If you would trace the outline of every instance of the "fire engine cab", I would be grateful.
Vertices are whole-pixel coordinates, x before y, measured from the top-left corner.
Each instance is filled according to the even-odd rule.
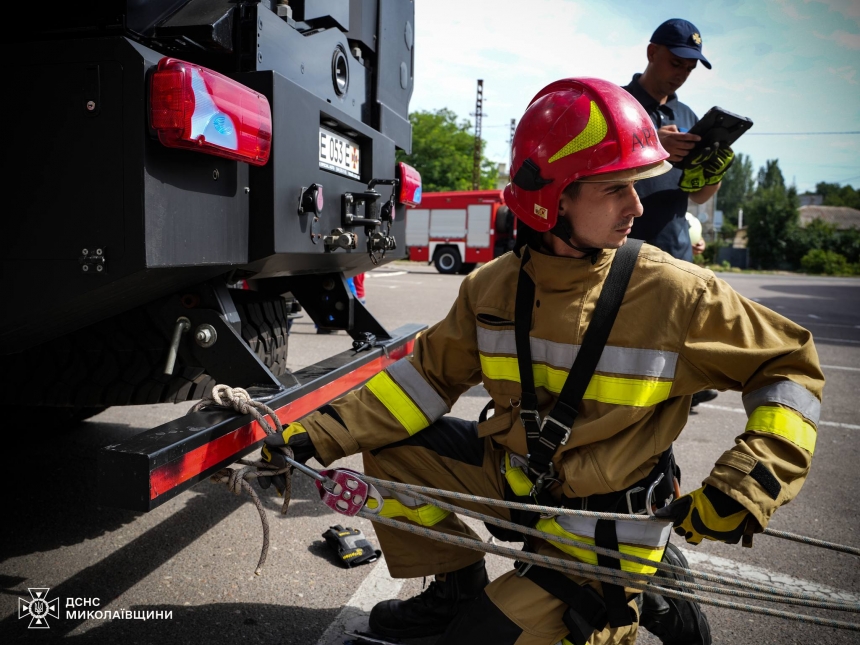
[[[487,262],[514,248],[515,238],[515,217],[503,201],[503,192],[495,190],[425,193],[419,206],[407,209],[405,238],[410,260],[432,262],[441,274],[467,274],[479,263]]]

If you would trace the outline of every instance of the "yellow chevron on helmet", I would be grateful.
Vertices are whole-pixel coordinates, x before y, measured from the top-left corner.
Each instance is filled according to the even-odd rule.
[[[608,130],[607,122],[596,103],[591,100],[589,119],[583,131],[580,133],[560,150],[548,159],[548,163],[552,163],[562,158],[588,148],[596,145],[604,139]]]

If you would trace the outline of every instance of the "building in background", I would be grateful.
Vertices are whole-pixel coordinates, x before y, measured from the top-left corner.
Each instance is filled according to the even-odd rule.
[[[856,228],[860,229],[860,210],[848,207],[838,206],[808,205],[802,205],[799,209],[799,224],[803,229],[814,220],[819,219],[835,226],[837,230],[847,230],[851,228]],[[812,197],[821,197],[814,194]]]

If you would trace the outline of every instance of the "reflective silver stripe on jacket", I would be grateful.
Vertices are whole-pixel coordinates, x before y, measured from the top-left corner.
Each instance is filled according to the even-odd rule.
[[[425,415],[430,423],[436,421],[450,410],[439,395],[427,382],[413,366],[409,360],[404,358],[396,362],[386,370],[389,375],[409,396]]]
[[[819,421],[821,404],[815,396],[804,387],[790,380],[782,380],[749,393],[743,396],[743,404],[749,417],[757,407],[773,403],[778,403],[790,407],[817,425]]]
[[[618,540],[621,543],[647,546],[653,548],[663,548],[668,542],[672,526],[670,522],[664,523],[616,520],[615,527]],[[567,532],[589,538],[594,539],[597,519],[593,518],[565,515],[555,517],[556,522]]]
[[[678,356],[676,352],[658,350],[605,346],[596,370],[601,372],[665,378],[669,379],[674,378]],[[533,362],[544,363],[567,370],[572,366],[580,347],[579,345],[567,344],[531,337],[530,344]],[[511,330],[491,330],[477,327],[478,351],[485,354],[501,354],[516,355],[515,331]]]

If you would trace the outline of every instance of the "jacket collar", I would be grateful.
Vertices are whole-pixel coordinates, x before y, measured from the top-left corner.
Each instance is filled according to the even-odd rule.
[[[526,271],[541,291],[566,291],[590,286],[591,278],[608,268],[615,254],[615,249],[604,249],[597,254],[596,260],[593,264],[590,257],[580,258],[573,258],[553,255],[531,250],[529,262],[526,267]]]

